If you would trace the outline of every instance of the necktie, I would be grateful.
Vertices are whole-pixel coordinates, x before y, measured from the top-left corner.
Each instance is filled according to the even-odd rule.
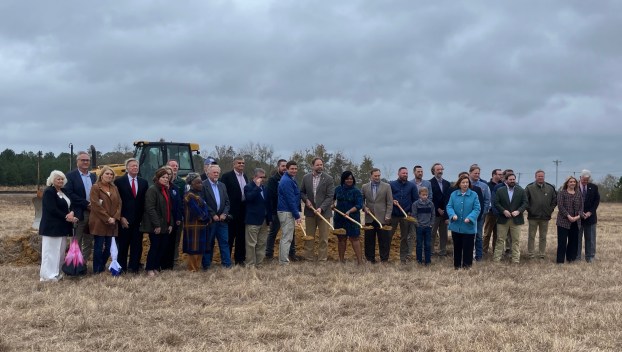
[[[587,191],[586,190],[587,187],[585,186],[582,187],[582,194],[584,199],[586,196]]]
[[[373,184],[372,185],[372,198],[375,200],[377,192],[377,185]]]
[[[136,197],[137,193],[136,185],[135,182],[135,178],[132,178],[132,182],[131,185],[132,191],[134,198]]]

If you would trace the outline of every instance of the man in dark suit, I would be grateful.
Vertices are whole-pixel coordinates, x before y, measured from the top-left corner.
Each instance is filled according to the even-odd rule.
[[[243,265],[245,260],[246,253],[245,252],[245,198],[243,192],[244,187],[248,182],[247,176],[244,173],[245,162],[243,157],[237,155],[233,161],[233,170],[223,174],[220,181],[225,185],[229,199],[230,205],[230,214],[232,218],[228,225],[228,238],[230,252],[235,248],[233,256],[236,265]]]
[[[245,219],[246,227],[245,231],[246,253],[245,265],[248,267],[254,267],[262,264],[265,255],[267,238],[272,218],[272,214],[270,210],[270,202],[264,185],[266,177],[265,169],[257,168],[254,172],[253,180],[247,184],[244,188],[246,203],[246,212]]]
[[[202,266],[205,271],[210,267],[212,260],[215,241],[218,240],[221,258],[221,266],[229,268],[231,265],[230,251],[228,241],[228,226],[227,222],[230,209],[230,204],[226,188],[223,183],[218,181],[221,169],[218,165],[210,165],[206,171],[208,179],[203,182],[203,196],[207,204],[212,221],[209,227],[206,253],[202,256]]]
[[[144,212],[145,196],[148,186],[148,182],[144,179],[138,176],[139,170],[139,164],[136,159],[130,158],[125,162],[126,174],[115,179],[114,183],[116,185],[122,201],[121,218],[118,232],[117,243],[119,252],[118,257],[118,262],[124,271],[138,273],[140,268],[140,262],[142,255],[142,248],[143,236],[138,229]],[[129,266],[128,263],[128,250],[129,252]]]
[[[600,202],[600,197],[598,188],[595,184],[591,183],[591,172],[588,170],[582,170],[580,181],[579,190],[582,194],[584,203],[580,230],[578,238],[578,247],[577,260],[581,259],[582,238],[585,237],[585,260],[590,263],[594,260],[596,248],[596,232],[597,216],[596,211]]]
[[[448,239],[448,228],[447,222],[448,218],[445,211],[446,206],[449,200],[451,184],[443,178],[443,165],[439,163],[435,163],[431,169],[433,176],[430,180],[431,186],[432,201],[436,210],[435,221],[432,228],[433,243],[436,242],[437,233],[439,238],[439,249],[438,256],[447,256],[446,246]]]
[[[329,229],[328,224],[319,217],[322,216],[330,221],[332,214],[331,206],[333,205],[333,201],[335,187],[333,178],[324,172],[323,160],[317,156],[312,162],[312,172],[305,175],[302,180],[300,189],[300,193],[302,201],[305,205],[304,213],[305,217],[305,227],[308,235],[315,238],[316,228],[319,233],[318,254],[317,261],[327,261],[328,247],[328,237]],[[314,247],[315,241],[305,241],[305,259],[309,261],[315,261],[316,257]]]
[[[512,263],[520,263],[520,248],[519,244],[520,228],[524,223],[523,213],[527,209],[528,203],[527,196],[523,188],[516,184],[516,177],[513,173],[506,176],[505,187],[500,188],[496,191],[494,204],[498,212],[497,225],[498,236],[493,259],[495,262],[499,262],[503,254],[506,239],[509,232],[512,242]]]
[[[77,168],[67,173],[67,183],[65,187],[66,193],[71,201],[71,206],[74,211],[74,215],[79,219],[76,230],[76,236],[77,240],[80,245],[82,254],[85,260],[90,259],[93,248],[93,237],[88,230],[88,226],[90,211],[90,190],[92,185],[96,183],[96,174],[89,172],[90,166],[90,158],[87,152],[81,150],[77,155]]]

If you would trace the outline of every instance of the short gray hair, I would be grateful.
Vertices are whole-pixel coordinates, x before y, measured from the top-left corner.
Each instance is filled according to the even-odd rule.
[[[127,168],[129,163],[132,162],[137,162],[138,164],[138,160],[137,159],[132,157],[133,158],[128,158],[125,162],[125,167]]]
[[[48,186],[52,186],[55,178],[58,177],[64,178],[63,179],[63,186],[65,186],[67,182],[67,179],[65,175],[62,171],[57,170],[53,170],[47,179],[46,184]]]
[[[254,176],[257,176],[259,174],[263,174],[265,175],[266,173],[264,169],[262,168],[255,168],[254,171]]]
[[[586,178],[591,179],[592,176],[591,171],[587,170],[588,169],[583,169],[581,172],[581,178],[588,177]]]

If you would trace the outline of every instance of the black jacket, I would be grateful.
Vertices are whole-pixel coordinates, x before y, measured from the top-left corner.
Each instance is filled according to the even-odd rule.
[[[39,230],[39,235],[55,237],[70,236],[72,231],[72,224],[64,219],[71,210],[66,200],[58,196],[56,189],[52,186],[45,188],[42,200],[42,215]],[[66,194],[65,189],[61,190]]]

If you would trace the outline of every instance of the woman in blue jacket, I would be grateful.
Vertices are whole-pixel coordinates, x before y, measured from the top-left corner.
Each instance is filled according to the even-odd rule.
[[[454,265],[455,269],[471,267],[473,259],[473,253],[475,236],[477,232],[477,219],[481,209],[477,194],[470,189],[471,185],[469,177],[465,175],[459,177],[456,186],[458,189],[452,192],[446,208],[449,219],[449,224],[448,228],[452,231],[452,237],[454,244]]]

